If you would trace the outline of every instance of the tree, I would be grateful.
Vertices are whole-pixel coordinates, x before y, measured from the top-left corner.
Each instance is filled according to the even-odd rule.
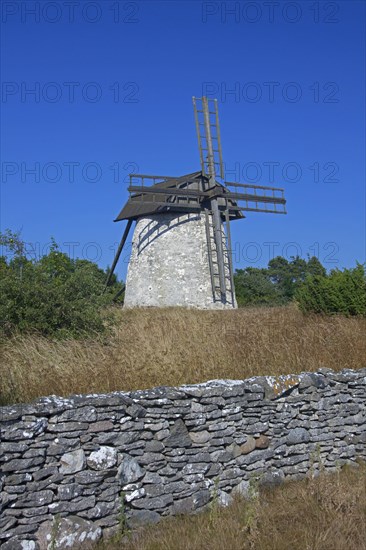
[[[294,257],[289,261],[282,257],[278,256],[270,260],[268,264],[268,274],[272,281],[277,287],[279,291],[283,296],[284,300],[291,300],[293,297],[296,290],[305,279],[307,272],[307,262],[298,256]]]
[[[240,269],[236,271],[234,278],[236,296],[239,308],[249,305],[273,305],[282,303],[282,298],[275,284],[271,281],[266,269],[261,269],[249,267],[245,269]]]
[[[297,256],[290,259],[290,261],[283,257],[277,256],[269,261],[267,268],[260,269],[251,267],[237,270],[234,277],[237,300],[240,307],[247,305],[277,305],[286,303],[292,300],[297,289],[305,281],[306,277],[309,273],[325,273],[325,270],[317,258],[311,258],[307,261]]]
[[[105,306],[111,304],[113,296],[121,289],[122,285],[115,277],[104,294],[103,290],[107,274],[95,264],[86,260],[74,260],[61,252],[54,240],[48,254],[37,260],[28,260],[24,254],[25,247],[18,236],[10,232],[0,235],[0,242],[9,253],[1,255],[0,268],[0,322],[0,333],[8,335],[16,331],[25,332],[37,332],[44,335],[62,337],[81,336],[105,329],[106,323]]]

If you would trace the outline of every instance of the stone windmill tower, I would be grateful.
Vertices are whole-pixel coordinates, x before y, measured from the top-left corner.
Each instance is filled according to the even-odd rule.
[[[131,174],[128,190],[131,195],[115,221],[127,220],[127,224],[108,277],[107,286],[121,254],[133,221],[137,222],[132,239],[132,249],[128,270],[125,291],[125,307],[152,306],[164,307],[171,306],[181,306],[203,308],[231,308],[236,307],[231,250],[230,221],[244,218],[243,211],[286,214],[283,190],[278,188],[249,185],[224,181],[224,175],[217,104],[217,99],[193,98],[194,110],[201,163],[200,171],[178,177]]]

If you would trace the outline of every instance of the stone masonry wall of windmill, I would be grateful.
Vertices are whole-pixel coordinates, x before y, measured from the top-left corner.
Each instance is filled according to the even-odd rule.
[[[173,306],[179,306],[203,308],[217,308],[221,309],[236,307],[235,293],[231,286],[230,273],[228,263],[225,268],[226,284],[226,303],[220,300],[215,300],[211,282],[206,227],[204,215],[197,213],[171,214],[167,213],[140,218],[137,222],[132,241],[132,250],[127,275],[125,299],[125,307],[148,306],[168,307]],[[212,251],[213,261],[218,261],[214,242],[212,222],[209,237],[212,243]],[[222,228],[224,254],[227,259],[228,255],[224,231]],[[215,280],[215,286],[219,289],[219,282],[217,274]]]

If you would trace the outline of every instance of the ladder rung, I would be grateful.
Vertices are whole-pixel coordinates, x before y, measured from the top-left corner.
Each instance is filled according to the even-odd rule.
[[[208,111],[209,115],[210,114],[216,115],[216,111]],[[203,110],[197,109],[196,112],[198,113],[202,113],[203,115],[204,111]]]

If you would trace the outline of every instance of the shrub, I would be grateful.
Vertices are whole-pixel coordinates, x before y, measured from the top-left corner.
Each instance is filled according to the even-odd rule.
[[[277,256],[269,261],[267,268],[257,268],[249,267],[245,269],[238,269],[235,274],[234,278],[237,301],[239,307],[255,305],[268,305],[273,306],[285,304],[292,301],[297,290],[304,282],[308,275],[313,275],[326,276],[326,271],[320,262],[316,257],[312,257],[307,260],[298,257],[292,257],[290,261],[283,257]]]
[[[60,337],[81,336],[97,331],[103,331],[106,326],[106,318],[102,308],[111,303],[114,295],[121,287],[115,276],[104,294],[103,290],[107,274],[95,264],[85,260],[73,259],[61,252],[54,241],[48,254],[37,260],[31,260],[26,257],[24,245],[18,235],[8,232],[0,236],[0,244],[13,254],[10,258],[4,254],[0,258],[0,331],[3,336],[16,332],[36,332],[43,335]]]
[[[366,273],[364,265],[357,264],[356,268],[340,270],[336,269],[331,271],[328,276],[316,275],[308,276],[304,283],[297,290],[296,295],[296,299],[301,311],[329,314],[334,314],[339,313],[348,316],[360,315],[361,316],[366,316]]]

